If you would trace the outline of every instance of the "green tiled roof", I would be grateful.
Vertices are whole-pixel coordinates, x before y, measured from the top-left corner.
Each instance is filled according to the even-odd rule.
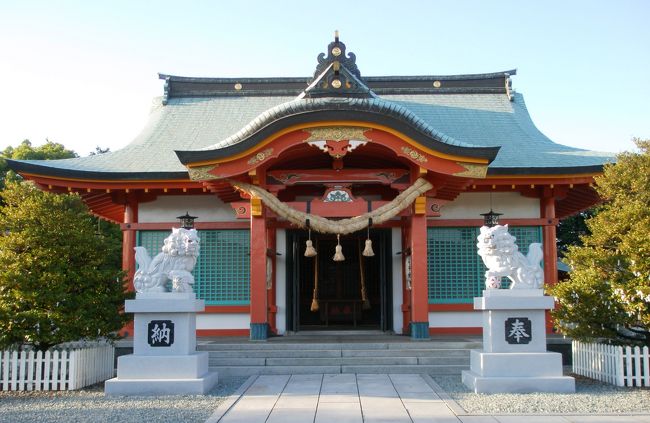
[[[241,137],[237,134],[256,121],[265,121],[281,110],[297,106],[299,102],[327,101],[327,99],[296,99],[295,95],[277,95],[262,95],[170,97],[164,107],[161,100],[152,111],[149,121],[143,130],[129,145],[118,151],[93,156],[53,161],[9,161],[9,165],[17,171],[51,176],[126,180],[187,178],[187,172],[175,154],[175,150],[184,151],[233,147]],[[465,92],[438,94],[428,91],[424,94],[386,94],[366,101],[374,101],[410,117],[413,122],[420,122],[421,127],[439,135],[439,139],[450,146],[471,147],[501,147],[489,167],[489,174],[521,174],[593,172],[614,159],[613,154],[592,152],[553,143],[535,127],[529,115],[522,94],[515,94],[511,102],[505,93],[487,93]],[[332,107],[339,107],[347,101],[361,101],[357,99],[338,98],[332,101]]]

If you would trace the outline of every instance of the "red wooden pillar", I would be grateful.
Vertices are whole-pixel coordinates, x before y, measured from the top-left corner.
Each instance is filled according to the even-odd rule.
[[[135,260],[136,232],[130,225],[138,222],[138,215],[137,202],[130,200],[125,204],[122,229],[123,240],[122,247],[122,270],[126,273],[127,283],[127,289],[134,292],[133,280],[136,265]],[[128,336],[134,333],[133,321],[131,321],[119,331],[121,336]]]
[[[407,262],[407,258],[410,253],[411,244],[410,239],[410,233],[411,231],[410,222],[402,218],[402,226],[401,230],[402,238],[402,278],[403,282],[402,297],[402,304],[401,308],[402,312],[403,324],[402,332],[406,334],[410,332],[411,312],[411,292],[407,283],[407,275],[406,270]]]
[[[411,264],[412,268],[411,273],[411,338],[418,339],[424,339],[429,337],[428,304],[428,280],[427,257],[427,226],[425,210],[426,206],[426,197],[422,196],[417,198],[414,205],[414,213],[411,219]]]
[[[250,340],[265,340],[268,336],[267,305],[266,274],[267,242],[266,227],[261,200],[254,198],[251,201],[250,251]]]
[[[275,279],[276,271],[276,227],[272,227],[267,230],[267,243],[268,247],[267,260],[271,260],[271,288],[267,290],[268,318],[269,328],[272,333],[277,334],[277,326],[276,317],[277,313],[276,296],[276,277]]]
[[[557,281],[557,250],[556,241],[555,210],[555,198],[552,196],[542,197],[542,210],[543,216],[547,221],[543,228],[544,264],[544,281],[546,285],[554,285]]]
[[[544,264],[544,281],[545,285],[551,286],[557,283],[557,248],[556,237],[555,214],[555,199],[553,195],[543,196],[541,203],[542,215],[547,221],[543,227],[543,242]],[[546,327],[547,333],[552,333],[553,323],[549,312],[547,310],[546,315]]]
[[[134,248],[136,245],[136,231],[130,227],[132,224],[137,223],[138,219],[137,214],[137,202],[133,201],[129,201],[125,204],[122,231],[123,235],[122,256],[122,269],[127,275],[129,292],[134,290],[133,279],[136,265]]]

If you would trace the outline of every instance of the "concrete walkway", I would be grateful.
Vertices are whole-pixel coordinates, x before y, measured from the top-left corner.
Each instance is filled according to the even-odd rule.
[[[308,375],[267,375],[253,376],[232,396],[219,407],[205,423],[394,423],[418,423],[422,422],[451,423],[538,423],[600,422],[623,423],[650,422],[650,416],[519,416],[515,415],[501,416],[465,416],[461,409],[442,392],[437,392],[435,383],[427,375],[407,374],[314,374]]]

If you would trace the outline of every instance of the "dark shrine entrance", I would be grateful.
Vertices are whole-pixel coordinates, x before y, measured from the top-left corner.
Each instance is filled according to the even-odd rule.
[[[329,235],[312,233],[312,242],[318,253],[316,257],[304,257],[307,231],[287,231],[287,326],[288,330],[296,332],[302,330],[379,330],[386,331],[392,329],[391,306],[391,270],[390,266],[391,236],[390,229],[371,229],[370,235],[375,256],[366,258],[362,254],[367,236],[365,230],[354,234],[341,236],[340,241],[345,261],[333,261],[337,240],[336,235]],[[317,301],[314,301],[314,289],[317,285],[316,295]],[[366,293],[365,302],[362,292],[364,285]],[[317,302],[317,310],[312,309]]]

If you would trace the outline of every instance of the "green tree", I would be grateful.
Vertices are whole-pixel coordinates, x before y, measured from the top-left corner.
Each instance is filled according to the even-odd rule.
[[[577,214],[563,219],[559,223],[557,229],[557,246],[558,254],[563,258],[568,250],[569,246],[576,245],[580,246],[583,245],[581,238],[590,234],[589,228],[587,226],[586,221],[594,216],[598,212],[598,207],[592,207]]]
[[[45,144],[35,148],[28,139],[24,139],[19,146],[15,147],[10,146],[0,153],[0,189],[4,184],[4,180],[7,176],[11,179],[16,179],[15,174],[9,170],[5,159],[28,160],[52,160],[79,157],[74,151],[66,149],[62,144],[53,142],[47,139]]]
[[[22,179],[7,167],[6,159],[27,160],[51,160],[73,158],[78,157],[77,153],[72,150],[67,149],[63,144],[57,143],[46,139],[46,143],[35,148],[28,139],[24,139],[17,147],[7,147],[0,155],[0,191],[4,186],[5,180],[18,181]],[[95,224],[97,233],[107,237],[112,238],[112,242],[121,242],[122,234],[119,226],[110,222],[102,221],[99,217],[91,216]],[[110,259],[110,262],[114,264],[117,268],[121,268],[121,252],[117,251]],[[97,146],[95,152],[89,153],[91,155],[107,153],[111,149]]]
[[[128,317],[120,311],[128,295],[124,288],[123,275],[111,258],[119,255],[120,245],[116,240],[98,233],[96,225],[78,195],[58,195],[40,191],[30,182],[8,181],[2,195],[3,204],[0,208],[0,314],[0,349],[21,344],[30,344],[39,349],[44,350],[58,343],[100,337],[114,338],[116,332],[128,321]]]
[[[614,342],[640,343],[650,346],[650,140],[635,139],[639,153],[628,152],[620,154],[615,165],[607,165],[602,176],[597,178],[597,191],[606,202],[595,216],[585,222],[591,233],[581,238],[582,246],[569,247],[566,257],[572,269],[569,280],[558,284],[549,291],[557,297],[560,305],[553,314],[562,332],[577,339],[587,340],[601,338]]]

